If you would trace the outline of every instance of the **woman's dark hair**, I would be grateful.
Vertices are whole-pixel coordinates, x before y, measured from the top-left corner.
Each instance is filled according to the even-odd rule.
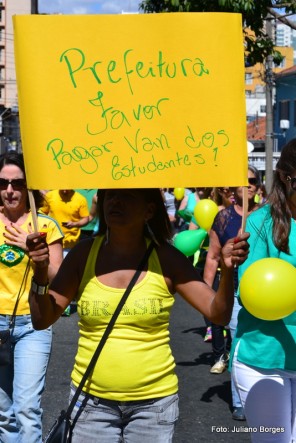
[[[257,183],[257,187],[258,189],[261,184],[261,178],[259,170],[254,166],[250,164],[248,166],[248,171],[251,171],[255,176]]]
[[[288,245],[292,214],[287,201],[287,189],[281,178],[280,173],[287,176],[295,173],[296,167],[296,139],[291,139],[283,148],[279,159],[276,166],[276,170],[274,174],[273,182],[271,191],[268,197],[268,203],[270,203],[270,209],[273,222],[273,239],[274,243],[279,250],[289,254],[289,247]]]
[[[2,170],[4,166],[9,165],[14,165],[20,168],[24,174],[24,177],[26,177],[25,170],[23,155],[14,151],[11,151],[0,155],[0,171]],[[38,190],[34,190],[33,193],[34,198],[36,207],[37,209],[41,207],[43,203],[43,198],[41,194]],[[26,204],[28,209],[30,208],[29,199],[27,195],[27,200]],[[0,197],[0,204],[3,205],[3,203]]]
[[[153,202],[155,205],[155,210],[154,215],[149,221],[149,229],[146,224],[144,230],[144,235],[149,238],[156,240],[160,244],[168,241],[172,237],[172,233],[170,221],[166,210],[163,198],[161,192],[160,188],[146,188],[144,189],[137,189],[143,195],[146,202],[148,203]],[[106,191],[100,189],[98,192],[97,213],[99,221],[99,228],[98,235],[103,235],[107,232],[107,227],[104,215],[104,208],[103,208]]]

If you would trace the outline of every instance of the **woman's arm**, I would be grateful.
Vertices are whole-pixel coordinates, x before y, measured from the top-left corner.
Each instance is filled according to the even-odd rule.
[[[258,260],[265,258],[270,257],[270,248],[269,241],[272,240],[268,238],[268,234],[266,231],[266,227],[263,223],[262,218],[258,216],[258,214],[254,213],[247,217],[246,229],[250,234],[249,243],[250,247],[249,254],[247,258],[243,264],[239,267],[238,274],[240,280],[243,274],[248,267],[253,263]],[[270,237],[271,235],[271,226],[270,228]]]
[[[194,221],[190,221],[189,225],[188,230],[195,230],[199,229],[199,227]]]
[[[222,248],[218,237],[215,231],[211,229],[209,240],[209,247],[206,259],[203,276],[204,280],[208,285],[212,287],[218,267],[220,262],[221,250]]]
[[[217,292],[213,291],[201,278],[198,272],[184,255],[172,249],[164,254],[160,254],[161,263],[164,270],[164,274],[169,277],[167,280],[169,288],[172,293],[177,292],[190,304],[215,324],[228,324],[230,319],[233,305],[234,293],[234,281],[233,283],[234,266],[238,266],[246,259],[248,252],[248,246],[247,239],[250,235],[246,233],[240,236],[240,241],[236,242],[232,239],[227,242],[223,248],[221,254],[221,277],[219,287]]]
[[[89,216],[85,216],[87,217],[82,217],[80,220],[76,221],[69,221],[65,222],[65,227],[70,228],[76,227],[80,228],[87,225],[90,221],[90,220]]]
[[[63,256],[62,239],[60,239],[48,245],[50,259],[48,269],[48,278],[49,282],[51,282],[57,273],[60,267],[63,260]]]
[[[44,295],[40,295],[31,288],[29,299],[32,321],[33,325],[35,329],[45,329],[56,321],[61,315],[72,300],[76,297],[77,293],[92,240],[78,243],[67,255],[63,261],[49,289]],[[29,251],[29,255],[35,265],[33,281],[41,287],[48,284],[47,278],[49,266],[49,247],[40,234],[35,233],[28,236],[27,243]]]
[[[187,207],[188,199],[188,195],[186,195],[181,201],[180,205],[178,209],[178,210],[182,210],[186,208]]]
[[[97,194],[95,194],[92,199],[92,203],[90,209],[89,222],[91,222],[95,217],[96,219],[97,213]]]

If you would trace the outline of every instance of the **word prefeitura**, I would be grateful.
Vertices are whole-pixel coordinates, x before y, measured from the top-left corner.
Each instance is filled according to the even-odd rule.
[[[176,61],[167,62],[162,51],[157,51],[154,59],[144,62],[141,60],[135,60],[134,49],[127,49],[122,55],[121,60],[96,60],[89,64],[86,59],[85,53],[80,48],[71,48],[64,51],[60,57],[60,62],[65,62],[67,67],[71,82],[74,88],[77,88],[79,82],[89,81],[89,75],[97,84],[102,85],[107,83],[116,84],[122,82],[126,83],[131,94],[134,94],[133,85],[133,79],[135,78],[143,80],[149,78],[154,78],[158,80],[162,78],[168,78],[173,79],[177,77],[181,77],[185,78],[191,76],[196,77],[200,77],[204,74],[209,74],[209,70],[204,66],[204,62],[199,57],[183,58]]]

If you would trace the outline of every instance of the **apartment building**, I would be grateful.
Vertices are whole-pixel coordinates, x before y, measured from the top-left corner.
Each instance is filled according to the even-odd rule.
[[[245,72],[245,89],[246,95],[247,117],[247,121],[250,122],[256,118],[261,117],[266,115],[265,81],[265,65],[257,63],[256,65],[250,67],[246,67]],[[273,66],[273,73],[276,74],[286,69],[291,68],[294,64],[294,60],[293,47],[276,47],[277,50],[281,52],[283,59],[282,63],[278,66]]]
[[[0,2],[0,153],[4,152],[8,149],[18,149],[20,144],[20,139],[18,113],[18,105],[17,88],[14,55],[14,44],[12,16],[18,14],[31,14],[32,0],[4,0]]]
[[[13,30],[12,19],[13,15],[20,14],[31,14],[31,0],[5,0],[0,2],[0,107],[9,108],[17,105],[17,90],[14,57],[14,51]]]

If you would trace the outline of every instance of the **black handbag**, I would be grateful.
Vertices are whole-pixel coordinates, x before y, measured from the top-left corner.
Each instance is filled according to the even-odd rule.
[[[72,433],[76,422],[81,412],[81,409],[78,410],[73,421],[71,419],[71,414],[86,381],[93,369],[110,333],[112,330],[118,316],[127,299],[128,296],[142,271],[154,247],[154,243],[151,242],[142,259],[134,275],[124,293],[102,337],[86,370],[66,411],[62,410],[58,418],[50,430],[43,443],[70,443],[72,439]],[[87,401],[87,395],[86,397],[84,403]],[[79,407],[82,408],[83,404]]]
[[[4,366],[9,365],[12,363],[12,353],[11,340],[10,329],[6,330],[0,331],[0,366]]]
[[[69,415],[67,415],[66,411],[62,410],[59,417],[58,417],[56,421],[50,430],[44,441],[46,443],[64,443],[71,442],[72,436],[72,424]]]
[[[17,297],[13,312],[10,318],[9,325],[9,329],[0,331],[0,366],[4,366],[11,365],[13,360],[13,356],[11,339],[11,335],[14,329],[16,313],[19,301],[21,297],[22,293],[21,293],[23,286],[28,274],[29,268],[29,260],[28,262],[25,271]]]

